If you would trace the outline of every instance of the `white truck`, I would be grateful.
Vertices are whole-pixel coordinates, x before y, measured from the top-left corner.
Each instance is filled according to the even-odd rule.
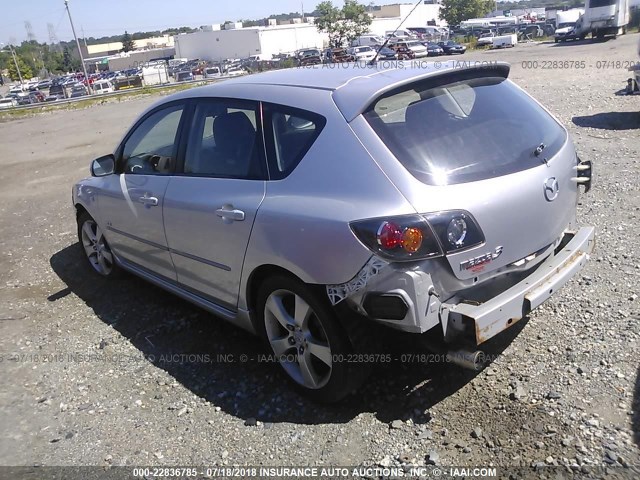
[[[576,30],[580,38],[585,38],[587,34],[591,33],[592,38],[602,38],[607,35],[615,36],[626,33],[626,28],[630,21],[630,15],[629,0],[585,0],[585,13],[577,22]]]
[[[501,48],[514,47],[518,42],[517,38],[517,34],[509,34],[505,35],[494,36],[492,39],[492,48]]]
[[[164,84],[169,83],[168,72],[166,63],[163,62],[155,63],[156,64],[151,63],[142,68],[142,75],[144,82],[145,86]]]
[[[578,29],[578,22],[583,17],[585,10],[581,8],[574,9],[570,9],[565,11],[556,11],[556,29],[554,35],[555,44],[556,43],[580,38],[580,33]]]

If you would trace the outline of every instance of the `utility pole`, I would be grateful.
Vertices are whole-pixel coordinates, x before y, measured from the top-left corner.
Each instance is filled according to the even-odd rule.
[[[81,33],[82,31],[83,40],[85,47],[87,50],[88,53],[88,48],[86,40],[86,37],[84,31],[83,26],[81,26]]]
[[[64,0],[65,5],[68,15],[73,34],[75,39],[83,70],[87,84],[87,87],[89,94],[92,94],[92,89],[89,83],[89,77],[87,72],[86,67],[78,38],[76,34],[73,22],[70,11],[68,5],[68,0]]]
[[[15,65],[17,73],[18,74],[21,86],[22,86],[24,82],[19,68],[16,55],[14,50],[11,44],[9,44],[9,48]]]

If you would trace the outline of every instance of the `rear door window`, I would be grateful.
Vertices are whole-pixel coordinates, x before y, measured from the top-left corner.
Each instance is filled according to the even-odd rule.
[[[268,154],[269,176],[272,180],[282,179],[289,175],[302,159],[318,137],[326,122],[325,118],[317,114],[302,110],[278,105],[266,104],[265,109],[265,140]]]
[[[183,173],[190,176],[201,176],[243,179],[262,179],[266,177],[264,157],[264,148],[259,123],[259,106],[257,102],[227,99],[198,100],[189,131]]]
[[[511,82],[502,77],[486,76],[478,77],[476,73],[465,78],[458,75],[454,81],[441,78],[422,81],[383,96],[373,103],[363,116],[403,166],[424,183],[438,185],[454,184],[475,181],[508,174],[538,166],[541,162],[534,154],[537,147],[544,144],[543,157],[550,158],[557,153],[566,140],[565,130],[541,107]]]

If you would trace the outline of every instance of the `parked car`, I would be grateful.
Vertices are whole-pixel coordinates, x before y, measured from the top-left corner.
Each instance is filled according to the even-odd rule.
[[[221,76],[220,68],[216,67],[206,67],[204,71],[204,77],[208,79],[211,78],[217,78]]]
[[[29,105],[33,103],[31,97],[29,96],[29,92],[22,92],[18,94],[15,98],[19,106],[22,106]]]
[[[408,29],[398,29],[394,31],[393,30],[385,32],[385,37],[394,40],[407,40],[416,38],[416,35]]]
[[[372,34],[365,34],[367,35],[362,35],[351,42],[351,47],[360,46],[367,46],[374,47],[383,45],[385,42],[385,38]]]
[[[376,55],[376,50],[369,46],[358,46],[347,49],[347,53],[356,61],[371,61]]]
[[[296,58],[299,66],[305,66],[314,65],[322,63],[322,55],[320,50],[316,49],[306,49],[296,52]]]
[[[433,26],[428,26],[426,27],[409,27],[408,30],[412,32],[418,39],[431,39],[438,38],[443,35],[443,31],[439,27]]]
[[[330,48],[325,51],[324,58],[325,63],[345,63],[354,61],[354,57],[344,48]]]
[[[529,25],[520,29],[520,36],[523,40],[526,39],[531,39],[543,37],[545,33],[544,29],[538,25]]]
[[[391,44],[388,46],[396,52],[396,57],[400,60],[409,60],[415,58],[415,53],[404,44]]]
[[[36,91],[30,92],[29,91],[29,96],[31,100],[31,103],[37,103],[44,102],[46,97],[41,91],[37,90]]]
[[[439,56],[444,54],[444,51],[442,47],[441,47],[436,43],[429,42],[425,42],[424,44],[427,49],[428,52],[428,56]]]
[[[50,81],[52,80],[41,80],[37,85],[37,89],[40,90],[45,90],[49,88],[50,88],[52,82]]]
[[[74,86],[73,86],[71,90],[71,93],[70,98],[76,98],[86,96],[88,95],[88,91],[86,87],[82,84],[78,84]]]
[[[392,48],[399,48],[403,47],[409,49],[413,54],[415,58],[419,58],[428,56],[428,49],[420,41],[416,40],[401,40],[392,42]]]
[[[391,48],[387,47],[383,47],[379,48],[377,60],[396,60],[398,59],[398,55],[396,51]]]
[[[176,72],[175,76],[176,82],[181,82],[190,81],[194,80],[194,76],[191,70],[184,70],[182,71]]]
[[[113,152],[91,163],[91,175],[72,187],[80,250],[94,273],[111,278],[124,269],[260,336],[293,384],[317,401],[337,401],[356,389],[370,360],[350,362],[357,345],[365,345],[373,323],[418,335],[428,332],[439,339],[451,362],[479,368],[478,346],[501,333],[548,299],[584,267],[594,246],[594,228],[575,224],[580,184],[588,191],[591,180],[590,162],[579,159],[566,129],[523,90],[508,80],[509,65],[497,62],[489,68],[455,68],[452,62],[426,68],[376,66],[347,69],[289,69],[264,73],[179,92],[160,101],[141,114]]]
[[[103,79],[101,80],[97,80],[92,84],[92,88],[95,94],[103,94],[112,93],[115,91],[115,87],[111,81],[107,79]]]
[[[557,29],[555,29],[554,34],[554,39],[555,43],[563,42],[570,40],[578,40],[582,38],[582,34],[578,28],[576,22],[564,22],[559,24]],[[521,30],[519,33],[520,39],[525,35]]]
[[[246,69],[242,68],[243,67],[235,66],[237,67],[232,67],[228,69],[225,73],[226,76],[230,76],[233,77],[238,76],[245,75],[249,73]]]
[[[483,33],[477,40],[477,45],[480,46],[489,46],[493,44],[494,33]]]
[[[69,94],[67,89],[64,84],[60,83],[53,83],[49,89],[49,94],[46,98],[46,101],[52,101],[69,98]]]
[[[299,61],[300,60],[306,57],[320,57],[321,53],[319,49],[313,48],[309,48],[307,49],[303,49],[296,52],[296,57]]]
[[[18,106],[18,103],[14,97],[6,97],[4,98],[0,98],[0,109],[6,109]]]
[[[191,70],[194,76],[197,75],[204,75],[204,69],[207,67],[206,62],[202,61],[200,61],[193,66]]]
[[[438,45],[443,49],[445,54],[464,54],[466,50],[466,47],[450,40],[445,42],[439,42]]]

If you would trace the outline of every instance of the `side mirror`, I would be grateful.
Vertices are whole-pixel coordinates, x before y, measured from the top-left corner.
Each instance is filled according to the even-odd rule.
[[[92,177],[100,177],[109,175],[114,173],[115,169],[115,159],[114,155],[110,154],[102,157],[97,158],[91,163],[90,170]]]

